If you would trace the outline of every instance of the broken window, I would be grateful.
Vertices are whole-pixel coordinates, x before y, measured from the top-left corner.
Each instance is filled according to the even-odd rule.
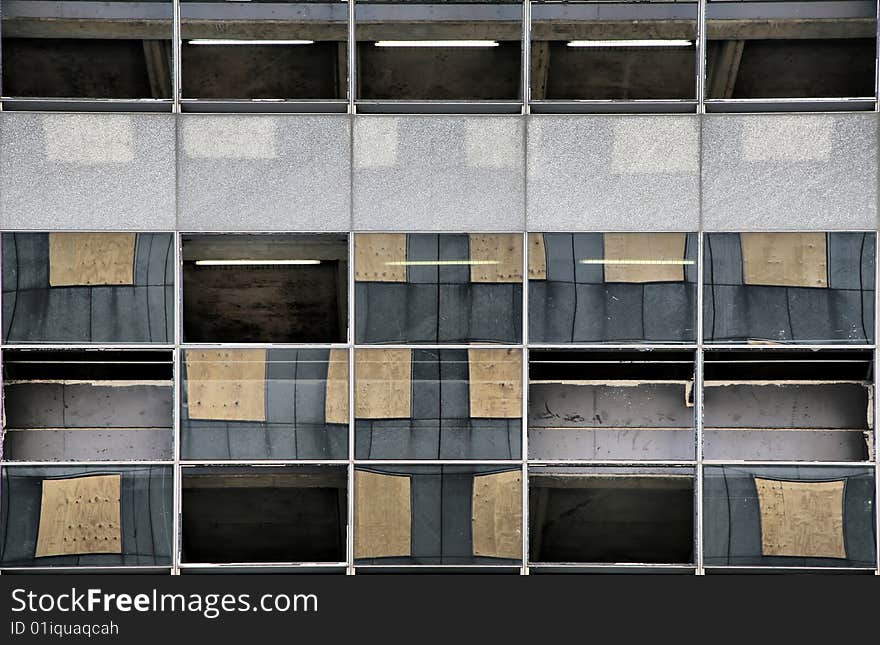
[[[682,233],[530,233],[528,243],[529,306],[529,333],[531,342],[551,343],[594,342],[694,342],[696,325],[697,235]]]
[[[453,2],[363,0],[356,5],[357,71],[357,97],[366,100],[518,100],[521,95],[521,64],[522,4],[518,2],[463,1]]]
[[[174,264],[173,235],[166,233],[55,233],[3,233],[3,334],[7,343],[57,342],[86,343],[173,343],[174,305]]]
[[[875,235],[871,233],[714,233],[705,235],[704,286],[704,339],[709,342],[799,343],[872,343],[874,336],[874,273]]]
[[[838,0],[822,3],[785,1],[759,2],[734,2],[710,0],[707,5],[707,46],[706,97],[710,99],[754,99],[867,97],[872,104],[875,91],[876,5],[872,2],[849,2]]]
[[[355,354],[355,415],[356,455],[357,459],[519,459],[521,454],[522,381],[522,351],[513,349],[430,350],[424,349],[356,349]]]
[[[529,459],[631,459],[650,460],[694,458],[694,352],[640,351],[603,352],[585,351],[531,350],[529,356],[529,398],[528,431]]]
[[[873,454],[873,352],[857,351],[797,351],[755,350],[750,352],[734,351],[707,352],[704,361],[704,455],[705,459],[841,461],[865,461]]]
[[[678,467],[604,468],[541,467],[529,469],[529,550],[531,563],[573,563],[590,564],[615,563],[686,564],[694,562],[694,472],[692,468]]]
[[[2,470],[2,506],[0,510],[0,564],[5,567],[56,567],[171,566],[172,544],[173,490],[171,466],[148,465],[128,466],[6,466]]]
[[[460,466],[439,466],[363,467],[355,469],[355,500],[354,557],[359,565],[381,564],[385,565],[404,564],[439,565],[499,564],[516,565],[522,559],[522,470],[518,467]]]
[[[186,349],[184,353],[181,419],[181,455],[185,459],[347,459],[349,422],[348,349]]]
[[[568,2],[542,0],[531,2],[531,101],[550,100],[635,100],[696,99],[696,74],[697,2],[610,2],[603,0]]]
[[[182,563],[269,563],[288,564],[306,562],[344,563],[346,558],[347,494],[347,476],[345,467],[322,466],[270,467],[183,467],[182,472]]]
[[[401,234],[357,234],[355,238],[355,257],[356,337],[358,343],[461,343],[478,342],[519,343],[521,339],[523,250],[521,234]]]
[[[118,99],[172,99],[172,2],[167,0],[144,2],[129,1],[56,3],[31,0],[2,0],[2,93],[4,97]]]
[[[183,235],[183,334],[186,342],[227,343],[322,343],[345,342],[347,337],[348,249],[346,234],[291,235]]]
[[[732,466],[707,466],[704,470],[704,517],[703,522],[704,560],[707,566],[875,567],[874,481],[873,469],[835,466]]]
[[[173,357],[171,351],[144,351],[6,350],[3,356],[4,431],[3,444],[3,459],[17,461],[173,460]]]
[[[234,100],[239,99],[346,99],[348,79],[347,43],[348,27],[348,4],[339,0],[304,0],[273,2],[230,3],[225,1],[183,0],[181,4],[182,66],[182,96],[186,99]]]

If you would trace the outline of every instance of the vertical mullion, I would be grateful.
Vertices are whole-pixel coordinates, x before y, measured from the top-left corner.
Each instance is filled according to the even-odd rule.
[[[180,349],[182,330],[181,326],[182,318],[182,270],[181,237],[180,232],[173,233],[175,267],[174,268],[174,348],[172,353],[174,362],[173,373],[174,379],[173,408],[173,457],[174,461],[172,482],[174,487],[173,504],[173,514],[172,575],[180,575],[180,570],[182,535],[181,527],[182,503],[182,478],[180,450],[181,443],[180,416],[182,364],[184,358]]]
[[[523,252],[522,320],[521,324],[522,360],[522,412],[521,435],[522,499],[522,564],[521,575],[529,575],[529,519],[528,470],[527,466],[528,448],[528,427],[529,365],[528,332],[528,233],[524,230],[522,236]]]
[[[521,62],[522,67],[521,80],[521,88],[522,114],[526,115],[530,113],[530,101],[531,97],[530,86],[531,34],[531,0],[523,0],[521,34]]]
[[[354,114],[356,110],[355,105],[356,77],[357,70],[356,67],[357,52],[356,29],[356,9],[355,0],[347,0],[348,4],[348,23],[347,36],[348,44],[347,48],[348,56],[348,77],[347,81],[348,101],[348,114]],[[348,269],[352,270],[351,265]]]
[[[696,69],[697,73],[696,84],[696,88],[697,110],[698,114],[705,113],[705,91],[706,69],[706,42],[707,20],[707,4],[708,0],[698,0],[697,33],[697,44],[696,48],[697,62]]]
[[[873,417],[872,441],[874,449],[873,455],[869,455],[869,459],[873,458],[874,462],[875,490],[874,511],[875,509],[874,526],[875,552],[875,575],[880,575],[880,539],[878,539],[878,529],[880,529],[880,507],[877,502],[880,498],[880,461],[880,448],[878,448],[877,436],[878,422],[880,418],[878,414],[877,392],[878,378],[880,371],[877,361],[880,356],[880,350],[877,346],[878,331],[880,331],[880,321],[878,321],[877,310],[878,278],[880,278],[880,267],[877,262],[880,258],[880,250],[877,243],[877,237],[875,233],[874,270],[874,299],[875,305],[874,310],[873,331],[874,337],[872,341],[874,345],[873,354],[874,358],[873,373],[873,401],[874,407],[872,411]]]
[[[347,342],[349,380],[348,378],[349,416],[347,482],[347,518],[346,547],[347,575],[355,575],[354,560],[354,480],[355,438],[354,425],[355,385],[354,381],[355,371],[355,359],[353,347],[355,330],[354,321],[354,267],[355,255],[354,251],[355,235],[353,231],[348,234],[348,319]],[[354,0],[348,0],[353,4]]]
[[[696,575],[704,575],[703,546],[703,357],[703,290],[704,234],[701,229],[698,233],[697,292],[697,347],[695,355],[694,388],[694,403],[696,452],[695,495],[695,538],[694,542],[696,571]]]
[[[875,3],[875,26],[876,30],[875,45],[875,68],[874,101],[875,111],[880,111],[880,0]]]
[[[172,109],[173,113],[179,113],[181,110],[180,100],[181,96],[182,72],[182,65],[181,54],[182,50],[181,37],[181,29],[180,0],[172,0],[173,9],[172,28],[172,92],[173,100]]]

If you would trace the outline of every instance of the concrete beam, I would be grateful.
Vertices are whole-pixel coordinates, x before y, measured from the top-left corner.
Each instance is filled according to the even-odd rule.
[[[111,19],[96,16],[79,18],[39,16],[15,16],[3,18],[3,37],[33,38],[147,39],[160,40],[171,38],[171,20],[141,18]],[[712,40],[873,38],[876,24],[872,18],[849,18],[739,19],[709,20],[707,27],[707,37]],[[532,33],[533,41],[555,41],[581,39],[694,39],[696,30],[695,21],[688,19],[665,20],[607,20],[568,22],[560,21],[534,23]],[[185,20],[182,25],[182,38],[302,39],[344,42],[348,36],[345,22],[293,22],[289,20],[232,19],[226,21],[197,19]],[[488,39],[517,42],[521,36],[521,23],[506,21],[401,21],[381,24],[358,24],[357,40],[368,42],[391,39]]]

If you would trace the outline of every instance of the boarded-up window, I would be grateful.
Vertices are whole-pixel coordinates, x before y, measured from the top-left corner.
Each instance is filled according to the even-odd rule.
[[[367,282],[407,282],[406,260],[407,238],[406,234],[356,234],[355,239],[355,280]]]
[[[330,350],[326,384],[325,409],[325,422],[347,424],[349,420],[349,366],[347,350]]]
[[[49,286],[118,285],[132,285],[134,281],[134,257],[136,233],[49,233]]]
[[[743,279],[745,284],[798,287],[828,288],[827,251],[826,235],[822,233],[741,233],[743,265]]]
[[[47,479],[42,482],[42,489],[39,530],[35,553],[35,557],[100,553],[122,553],[120,513],[120,474],[60,479]]]
[[[391,475],[358,470],[355,474],[355,532],[354,536],[355,558],[396,557],[411,556],[412,511],[411,504],[411,480],[409,476],[401,475]]]
[[[187,384],[187,395],[190,419],[237,421],[266,421],[266,349],[229,349],[225,350],[186,350]]]
[[[478,556],[519,559],[522,555],[522,479],[520,470],[475,476],[473,480],[472,517],[473,555]]]
[[[471,281],[477,283],[514,283],[522,281],[522,265],[523,261],[522,238],[517,234],[496,234],[492,235],[470,234]]]
[[[644,283],[659,282],[680,282],[684,280],[686,233],[604,233],[604,273],[606,282]]]
[[[470,413],[471,418],[518,418],[522,416],[522,358],[519,350],[507,349],[468,349]]]
[[[412,351],[408,349],[362,349],[355,352],[355,378],[356,382],[355,403],[355,413],[357,418],[366,419],[399,418],[409,418],[411,414],[411,393]]]
[[[547,280],[547,261],[545,244],[543,234],[537,233],[528,233],[528,278],[532,280]]]
[[[843,526],[844,481],[814,482],[780,481],[755,477],[760,510],[762,554],[766,556],[780,556],[846,558],[846,551]]]

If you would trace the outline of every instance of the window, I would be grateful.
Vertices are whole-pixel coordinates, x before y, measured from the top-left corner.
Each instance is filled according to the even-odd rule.
[[[696,100],[696,74],[697,2],[609,2],[605,0],[566,2],[541,0],[532,2],[531,61],[531,100]]]
[[[875,237],[873,233],[712,233],[705,236],[704,291],[704,339],[708,342],[836,343],[872,343],[874,336],[874,269]]]
[[[693,342],[695,338],[696,314],[697,239],[695,234],[677,233],[530,233],[528,244],[530,341],[534,343],[639,342]]]
[[[518,344],[521,338],[522,298],[522,235],[516,234],[357,234],[355,238],[355,291],[357,314],[356,339],[358,343],[452,343],[489,342]]]
[[[186,342],[219,343],[322,343],[345,342],[347,337],[347,276],[348,254],[347,235],[188,235],[183,237],[183,335]]]
[[[168,0],[141,2],[126,0],[99,2],[49,3],[34,0],[2,0],[2,93],[4,97],[104,99],[160,99],[168,101],[172,98],[172,2]]]
[[[54,233],[3,233],[3,332],[6,343],[66,342],[75,343],[172,343],[174,318],[174,266],[173,235],[166,233]]]

